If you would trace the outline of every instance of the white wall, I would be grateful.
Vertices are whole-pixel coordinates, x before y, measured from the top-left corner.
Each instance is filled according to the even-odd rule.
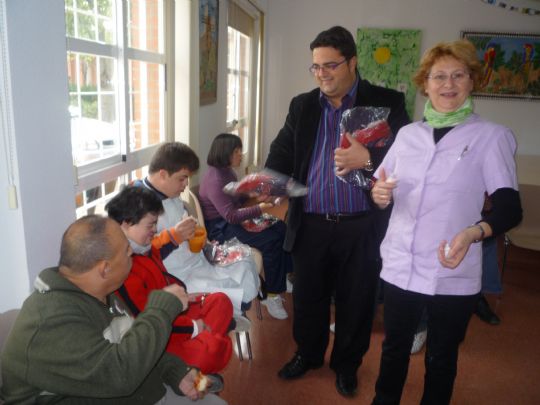
[[[334,0],[269,0],[267,14],[267,46],[265,70],[266,77],[264,89],[264,133],[263,156],[267,154],[270,143],[283,125],[291,98],[297,94],[312,89],[315,85],[307,69],[311,63],[309,44],[319,32],[334,25],[341,25],[348,29],[356,36],[356,30],[361,27],[418,29],[422,31],[422,52],[440,41],[459,39],[461,30],[511,32],[540,32],[540,17],[524,15],[486,4],[479,0]],[[475,99],[476,111],[484,117],[507,126],[513,130],[518,141],[518,153],[528,155],[540,155],[540,102]],[[422,96],[417,96],[415,119],[420,118],[424,100]],[[528,0],[529,6],[538,8],[539,3]],[[521,4],[528,3],[522,0]]]
[[[0,207],[0,245],[2,260],[0,271],[0,311],[19,306],[28,293],[35,277],[43,268],[56,264],[58,260],[59,242],[63,231],[75,217],[75,208],[68,112],[64,10],[64,0],[7,0],[7,21],[13,109],[16,143],[15,148],[16,182],[19,205],[18,210],[8,210],[5,190],[7,189],[7,169],[3,161],[0,169],[0,187],[2,187]],[[5,151],[2,142],[0,153],[3,159]]]

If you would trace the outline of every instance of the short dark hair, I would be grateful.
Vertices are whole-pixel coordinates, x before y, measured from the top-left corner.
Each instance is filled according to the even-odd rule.
[[[318,34],[316,38],[311,42],[310,47],[312,51],[316,48],[323,47],[331,47],[336,49],[348,60],[349,60],[357,56],[356,44],[352,35],[348,30],[340,26],[334,26]]]
[[[108,216],[120,224],[124,222],[131,225],[136,225],[149,213],[154,214],[159,216],[163,211],[162,203],[156,193],[143,187],[139,187],[130,185],[124,188],[113,198],[106,204],[105,208],[108,212]]]
[[[170,175],[171,175],[183,169],[187,169],[192,173],[197,171],[199,168],[199,159],[195,152],[188,146],[179,142],[165,142],[157,149],[152,158],[149,167],[149,173],[152,174],[157,172],[160,170],[165,170]]]
[[[215,137],[210,148],[207,159],[207,164],[217,168],[229,167],[231,164],[231,158],[235,149],[242,148],[242,142],[240,137],[236,135],[227,133],[221,133]]]
[[[75,273],[84,273],[90,270],[98,263],[103,260],[108,260],[112,258],[114,254],[107,229],[107,225],[111,220],[107,218],[96,215],[89,215],[79,219],[69,226],[63,235],[61,243],[59,265],[61,267],[65,267]]]

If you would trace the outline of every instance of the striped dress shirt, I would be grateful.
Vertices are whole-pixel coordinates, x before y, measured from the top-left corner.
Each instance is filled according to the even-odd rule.
[[[342,115],[347,109],[351,108],[356,97],[356,92],[358,84],[358,77],[348,93],[343,97],[341,107],[334,108],[322,91],[320,97],[322,112],[307,178],[308,193],[304,200],[304,211],[308,213],[326,214],[351,213],[358,213],[370,209],[366,196],[362,190],[338,178],[335,173],[334,151],[340,144],[340,123]]]

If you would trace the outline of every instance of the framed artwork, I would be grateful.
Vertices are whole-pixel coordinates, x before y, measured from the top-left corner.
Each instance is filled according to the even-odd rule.
[[[218,0],[200,0],[199,5],[199,20],[200,78],[200,104],[203,105],[214,103],[217,99],[217,77],[218,47],[218,36],[219,4]]]
[[[534,100],[540,100],[540,34],[509,33],[464,31],[460,35],[472,42],[477,51],[477,55],[483,66],[480,91],[474,92],[472,96]]]
[[[361,76],[374,84],[400,91],[405,94],[407,112],[412,119],[414,115],[416,89],[412,82],[412,78],[418,66],[420,54],[421,30],[362,28],[358,28],[357,35],[358,68]]]

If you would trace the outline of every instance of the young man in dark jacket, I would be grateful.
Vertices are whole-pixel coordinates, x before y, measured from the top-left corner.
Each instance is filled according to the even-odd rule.
[[[386,221],[371,206],[369,193],[337,178],[336,173],[344,175],[354,169],[363,169],[367,176],[380,163],[391,143],[383,147],[366,147],[348,136],[351,145],[348,149],[340,148],[340,119],[345,110],[358,106],[387,107],[390,111],[387,121],[394,135],[404,125],[409,123],[403,93],[373,85],[361,78],[357,70],[356,44],[350,32],[339,26],[321,32],[310,45],[313,63],[310,68],[319,87],[309,92],[296,96],[291,102],[285,124],[271,145],[266,167],[288,175],[308,186],[309,191],[306,197],[291,199],[287,221],[287,231],[284,248],[292,253],[295,274],[293,335],[298,347],[293,359],[280,370],[279,376],[284,379],[298,378],[310,369],[322,366],[329,337],[330,296],[335,288],[335,337],[330,366],[336,373],[336,386],[339,393],[345,396],[355,396],[357,385],[356,372],[369,346],[375,296],[380,267],[379,246]]]

